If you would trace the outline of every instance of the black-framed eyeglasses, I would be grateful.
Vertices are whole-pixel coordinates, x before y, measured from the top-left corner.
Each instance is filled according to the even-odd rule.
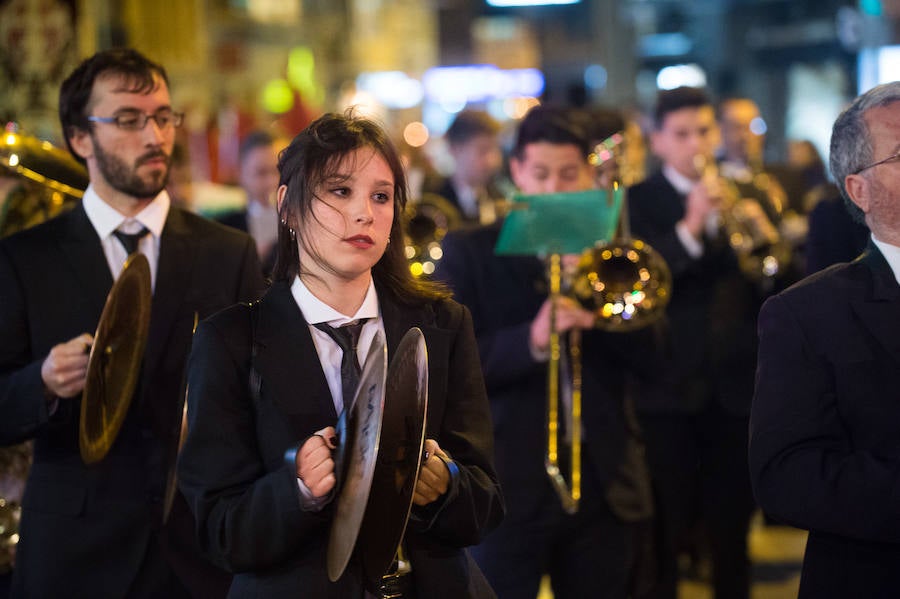
[[[168,108],[163,108],[152,114],[148,114],[140,111],[132,110],[123,111],[115,116],[111,117],[88,116],[87,121],[108,124],[113,124],[120,129],[128,131],[140,131],[145,128],[149,120],[154,120],[158,128],[162,130],[172,127],[179,127],[183,121],[184,113],[174,111]]]
[[[870,169],[879,165],[895,161],[900,159],[900,151],[894,154],[883,159],[865,166],[856,170],[851,174],[858,174],[866,170]]]

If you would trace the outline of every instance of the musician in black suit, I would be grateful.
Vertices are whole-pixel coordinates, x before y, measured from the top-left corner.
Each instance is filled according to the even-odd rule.
[[[488,224],[494,222],[500,214],[500,202],[506,199],[497,184],[497,177],[502,165],[502,154],[499,140],[500,124],[486,112],[474,110],[464,110],[457,114],[445,133],[445,138],[449,153],[454,163],[452,172],[448,177],[426,182],[425,191],[433,193],[448,201],[458,211],[462,224]]]
[[[663,169],[629,190],[632,232],[662,254],[673,274],[672,297],[667,309],[668,360],[655,381],[635,385],[637,405],[645,435],[658,504],[660,583],[655,596],[673,598],[677,595],[677,551],[686,545],[687,534],[694,525],[697,511],[707,533],[700,538],[712,561],[714,594],[718,599],[747,597],[749,590],[749,565],[746,539],[753,506],[746,459],[748,413],[753,390],[755,351],[755,317],[760,301],[756,288],[739,268],[736,256],[720,227],[720,204],[724,190],[721,181],[697,166],[712,164],[718,133],[713,106],[702,89],[680,88],[659,93],[651,148],[661,160]]]
[[[384,334],[391,360],[401,338],[414,325],[423,330],[428,350],[427,450],[403,547],[412,569],[401,581],[419,597],[489,597],[494,595],[463,548],[477,543],[502,517],[503,505],[493,466],[490,416],[469,312],[438,286],[413,280],[403,250],[400,215],[406,202],[405,177],[397,152],[380,127],[358,116],[326,114],[299,134],[281,156],[278,198],[281,221],[274,286],[258,304],[231,308],[199,326],[189,368],[190,432],[179,464],[181,486],[197,517],[200,543],[215,561],[235,573],[231,596],[362,598],[363,594],[361,564],[354,558],[339,581],[331,583],[326,574],[326,550],[334,511],[335,422],[350,399],[344,390],[349,374],[344,365],[352,356],[363,362],[375,334]],[[332,337],[343,326],[356,332],[355,345]]]
[[[175,133],[182,116],[171,108],[165,70],[132,50],[103,51],[82,63],[62,85],[59,112],[70,151],[87,164],[91,182],[81,203],[68,213],[0,241],[0,441],[7,443],[34,438],[34,463],[26,486],[12,597],[211,597],[224,595],[229,576],[201,558],[192,533],[192,519],[183,498],[177,495],[168,522],[163,522],[163,501],[168,473],[174,466],[181,423],[184,373],[194,322],[232,303],[256,297],[263,285],[252,239],[173,206],[165,190]],[[138,232],[135,247],[150,261],[153,291],[149,336],[137,388],[118,438],[102,461],[86,466],[79,454],[79,413],[90,344],[108,293],[129,252],[117,234]]]
[[[900,382],[900,217],[900,168],[897,141],[900,137],[900,81],[873,88],[856,99],[835,121],[831,141],[831,168],[849,210],[871,230],[870,242],[863,256],[848,264],[833,265],[765,302],[759,320],[760,343],[756,391],[752,407],[750,437],[750,464],[754,490],[763,510],[778,520],[809,530],[799,594],[803,598],[867,597],[876,599],[900,596],[900,502],[897,495],[900,484],[900,407],[896,391]]]
[[[536,597],[542,575],[549,574],[555,597],[628,597],[637,576],[642,528],[651,516],[652,504],[642,445],[630,405],[624,400],[623,371],[630,367],[629,335],[593,331],[594,315],[566,296],[558,298],[556,328],[563,334],[574,328],[582,328],[583,398],[582,498],[576,515],[566,514],[545,470],[550,305],[545,263],[536,257],[498,256],[494,252],[500,229],[500,223],[452,233],[445,238],[437,275],[452,286],[456,298],[471,309],[494,422],[497,468],[507,502],[507,519],[472,552],[501,599]],[[510,169],[515,183],[525,194],[578,191],[592,188],[594,172],[587,159],[590,149],[586,133],[571,111],[552,107],[533,108],[520,124]],[[568,479],[569,445],[560,434],[560,466]],[[562,423],[568,410],[561,408]]]
[[[274,264],[278,217],[274,201],[274,196],[279,177],[277,164],[280,147],[275,137],[265,131],[260,130],[248,133],[241,142],[238,153],[239,183],[247,197],[247,205],[241,209],[228,212],[215,218],[219,222],[248,233],[254,238],[259,258],[264,268],[264,272],[268,277]]]

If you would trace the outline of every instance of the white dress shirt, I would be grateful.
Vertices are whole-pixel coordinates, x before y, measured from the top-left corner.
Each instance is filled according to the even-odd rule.
[[[366,296],[361,306],[353,316],[347,316],[335,310],[314,296],[298,276],[291,285],[291,292],[307,323],[332,397],[336,413],[340,414],[343,408],[341,369],[342,351],[339,345],[328,334],[313,325],[325,323],[333,327],[338,327],[364,318],[368,319],[363,325],[357,346],[357,359],[362,366],[375,335],[380,331],[384,337],[383,323],[380,317],[379,304],[374,284],[371,280]],[[303,481],[297,478],[302,498],[303,509],[310,511],[320,511],[330,498],[330,494],[320,498],[314,497]]]
[[[373,281],[371,281],[365,298],[361,306],[353,316],[344,315],[330,307],[312,294],[298,276],[291,286],[291,292],[309,327],[332,397],[336,413],[340,414],[343,409],[341,372],[342,351],[338,345],[328,334],[313,325],[324,323],[336,328],[364,318],[368,319],[363,325],[357,345],[357,357],[359,365],[363,365],[370,346],[377,332],[381,331],[383,336],[383,327],[379,314],[378,300]]]
[[[264,205],[252,200],[247,205],[247,222],[248,232],[256,243],[258,254],[262,260],[267,257],[271,249],[277,241],[279,217],[276,207],[272,204]]]
[[[113,232],[120,229],[126,233],[138,233],[144,226],[151,232],[139,241],[138,250],[147,257],[150,267],[152,287],[155,288],[160,246],[160,239],[171,203],[168,193],[163,189],[146,207],[133,217],[126,217],[100,198],[93,186],[89,185],[83,197],[83,206],[90,222],[98,235],[114,281],[118,278],[127,257],[127,252]]]
[[[885,258],[899,284],[900,284],[900,247],[888,244],[875,238],[874,233],[871,237],[872,241],[881,252]]]

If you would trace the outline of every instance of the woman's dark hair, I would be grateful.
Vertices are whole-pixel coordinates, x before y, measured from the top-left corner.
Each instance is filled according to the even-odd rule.
[[[87,110],[95,82],[98,78],[111,75],[121,77],[129,87],[129,91],[136,93],[151,93],[162,80],[168,87],[168,79],[165,69],[160,65],[148,59],[138,52],[129,48],[116,48],[96,53],[84,61],[68,76],[61,86],[59,98],[59,115],[63,133],[69,150],[77,160],[84,163],[83,159],[73,151],[69,139],[78,130],[90,131],[91,124],[87,119]]]
[[[277,258],[273,272],[274,281],[289,281],[300,272],[300,261],[296,235],[299,242],[320,265],[325,261],[312,250],[302,237],[302,226],[292,233],[290,223],[303,223],[314,216],[312,210],[317,191],[322,183],[335,175],[346,157],[359,148],[372,148],[385,160],[394,178],[394,212],[389,243],[384,254],[372,269],[373,278],[380,293],[387,291],[399,302],[409,305],[416,305],[450,296],[449,290],[441,284],[417,279],[412,276],[405,253],[402,226],[402,216],[408,199],[405,174],[397,150],[383,129],[372,120],[354,115],[351,109],[344,114],[329,113],[320,117],[294,138],[288,147],[280,153],[278,166],[280,174],[279,186],[285,185],[287,189],[281,207],[277,246]]]

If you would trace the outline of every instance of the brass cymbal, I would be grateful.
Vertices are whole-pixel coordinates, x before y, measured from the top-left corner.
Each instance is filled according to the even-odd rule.
[[[86,168],[73,158],[69,152],[55,146],[49,142],[13,131],[5,131],[0,136],[0,166],[41,185],[76,198],[81,198],[89,181]]]
[[[411,328],[403,337],[389,365],[387,377],[381,437],[369,500],[361,527],[359,546],[366,586],[371,592],[376,592],[383,576],[391,565],[404,534],[412,506],[413,494],[417,482],[425,438],[428,377],[427,350],[424,336],[420,328]]]
[[[338,492],[335,515],[332,524],[327,553],[327,566],[329,578],[332,582],[337,581],[343,573],[354,550],[370,493],[379,448],[387,371],[387,351],[380,332],[373,341],[364,363],[358,387],[350,406],[344,410],[336,428],[339,444],[335,454],[335,470]]]
[[[149,329],[152,296],[149,263],[144,255],[135,252],[126,260],[121,274],[111,288],[98,324],[90,354],[81,405],[79,439],[82,458],[87,465],[102,460],[112,446],[126,416],[138,380]]]

